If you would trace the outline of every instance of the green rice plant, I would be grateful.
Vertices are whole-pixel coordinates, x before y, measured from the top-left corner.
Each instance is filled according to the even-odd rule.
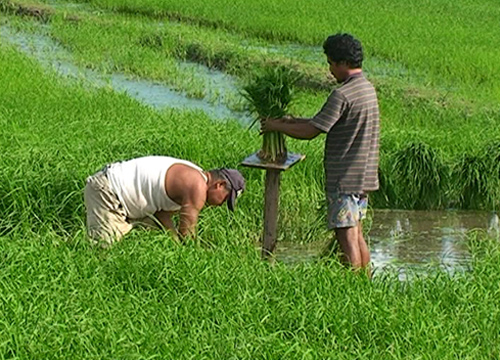
[[[393,170],[397,187],[397,203],[405,208],[420,209],[426,209],[439,208],[446,203],[448,180],[449,179],[448,168],[443,159],[439,150],[421,142],[412,142],[401,149],[395,152],[393,160]]]
[[[249,103],[249,107],[252,112],[256,113],[258,117],[251,125],[251,128],[259,119],[281,118],[287,114],[288,108],[292,101],[294,96],[293,88],[300,77],[291,67],[282,66],[266,68],[263,73],[256,77],[248,84],[243,89],[243,95]],[[284,135],[278,132],[268,132],[263,135],[263,145],[258,155],[263,161],[280,162],[287,158],[287,152]]]
[[[259,143],[236,123],[218,124],[199,112],[155,111],[125,96],[105,89],[95,89],[55,76],[2,42],[0,46],[0,143],[3,151],[0,166],[0,358],[156,358],[284,359],[410,359],[498,359],[500,323],[495,321],[499,313],[500,243],[479,233],[468,235],[473,244],[471,269],[451,275],[439,269],[401,284],[397,272],[377,276],[371,281],[344,270],[336,261],[288,265],[278,263],[272,268],[262,261],[254,245],[261,233],[261,216],[254,215],[262,209],[262,173],[243,169],[249,189],[238,204],[236,216],[231,216],[225,207],[203,210],[199,225],[200,242],[178,246],[162,233],[136,231],[109,250],[91,249],[85,235],[82,193],[85,177],[100,168],[106,162],[149,154],[166,154],[190,159],[206,168],[237,165],[242,151]],[[283,186],[282,205],[285,209],[286,239],[322,239],[314,208],[323,200],[322,140],[292,143],[310,158],[282,180],[296,186]],[[386,150],[387,161],[382,163],[389,185],[398,187],[399,196],[410,183],[411,168],[426,172],[423,161],[443,163],[441,153],[427,145],[413,143],[402,149],[398,145],[403,133],[386,131],[385,143],[398,150],[395,154]],[[485,148],[485,161],[498,162],[498,147],[493,143]],[[396,175],[389,166],[395,155],[402,157]],[[416,180],[420,185],[433,176],[418,173]],[[412,197],[415,189],[407,188]]]
[[[500,203],[500,142],[494,141],[482,147],[477,153],[473,154],[468,153],[463,155],[455,165],[453,171],[453,178],[457,183],[457,197],[462,208],[469,209],[497,209]]]
[[[476,208],[480,207],[483,200],[484,185],[486,181],[485,176],[485,165],[480,157],[473,154],[464,154],[455,165],[453,178],[457,180],[460,185],[460,190],[458,190],[458,200],[462,206],[466,209]]]
[[[467,0],[457,0],[451,8],[447,0],[438,0],[426,3],[424,7],[420,2],[395,0],[388,9],[384,1],[378,0],[359,8],[355,17],[345,18],[342,14],[352,8],[352,1],[342,0],[335,3],[335,7],[331,7],[327,1],[317,0],[306,2],[281,0],[227,1],[205,2],[198,0],[164,0],[160,2],[156,0],[88,0],[93,4],[119,12],[131,14],[138,13],[154,17],[160,16],[202,26],[206,28],[222,28],[232,32],[277,42],[289,41],[302,44],[318,46],[332,30],[332,23],[339,29],[348,29],[362,40],[369,58],[387,59],[391,64],[404,64],[411,73],[415,70],[426,77],[425,81],[435,86],[446,84],[454,93],[494,101],[499,97],[499,76],[498,49],[490,44],[498,42],[499,31],[495,31],[500,10],[492,0],[479,0],[472,3]],[[470,69],[469,63],[481,64]],[[388,71],[395,66],[388,64]],[[490,10],[485,14],[485,7]]]
[[[392,165],[388,164],[390,162],[385,160],[391,160],[388,154],[383,154],[386,156],[381,156],[380,159],[381,163],[378,170],[379,178],[379,189],[371,194],[370,195],[370,201],[376,203],[378,207],[383,208],[390,208],[398,198],[394,191],[397,189],[397,184],[395,184],[395,180],[392,175]]]
[[[164,42],[162,34],[150,34],[141,36],[138,41],[138,44],[143,47],[148,47],[150,48],[159,50],[160,49],[164,46]]]

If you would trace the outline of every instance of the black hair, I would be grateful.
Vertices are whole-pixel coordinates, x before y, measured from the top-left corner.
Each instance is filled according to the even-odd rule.
[[[339,34],[332,35],[327,38],[323,44],[324,53],[326,54],[331,61],[338,63],[345,63],[351,68],[362,68],[363,56],[363,52],[361,42],[348,33]]]

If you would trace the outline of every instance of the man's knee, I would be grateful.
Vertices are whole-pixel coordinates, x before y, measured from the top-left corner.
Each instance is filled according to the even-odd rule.
[[[89,226],[87,230],[90,241],[92,245],[99,246],[103,248],[107,248],[111,246],[115,243],[120,241],[127,233],[131,231],[133,225],[126,223],[118,224],[100,223],[93,226]]]
[[[359,231],[359,227],[357,224],[356,226],[348,227],[334,228],[335,233],[337,238],[339,241],[350,242],[357,242]]]

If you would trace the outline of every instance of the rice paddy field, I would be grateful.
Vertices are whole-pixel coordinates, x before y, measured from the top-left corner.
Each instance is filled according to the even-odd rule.
[[[341,31],[352,33],[362,40],[365,51],[364,71],[378,91],[381,113],[381,189],[370,197],[372,208],[435,210],[448,209],[497,211],[500,200],[500,49],[500,35],[496,30],[500,9],[495,1],[336,1],[210,1],[92,0],[79,2],[0,0],[0,341],[0,359],[174,359],[496,359],[500,357],[500,248],[498,239],[480,230],[467,234],[471,261],[464,270],[452,273],[434,268],[402,282],[396,272],[385,271],[371,279],[345,270],[333,256],[291,265],[261,262],[258,245],[262,229],[264,172],[238,166],[242,159],[261,148],[259,133],[235,118],[215,118],[201,110],[152,106],[113,86],[117,73],[130,81],[166,87],[190,99],[225,108],[231,113],[243,114],[247,106],[240,90],[262,70],[285,65],[301,74],[290,112],[300,116],[314,116],[335,84],[330,80],[321,46],[325,36]],[[202,210],[197,240],[180,246],[161,232],[134,231],[109,251],[90,247],[85,234],[83,191],[86,177],[110,162],[151,154],[167,155],[188,159],[207,169],[224,166],[239,168],[247,179],[247,189],[233,215],[225,207]],[[281,186],[280,241],[305,243],[332,238],[325,228],[322,160],[324,135],[311,141],[286,140],[289,150],[307,155],[307,159],[283,174]],[[210,87],[199,68],[232,79],[228,89]],[[53,64],[79,69],[80,76],[63,75]],[[21,35],[36,44],[19,46]],[[44,53],[32,49],[46,42]],[[97,74],[102,84],[88,80]],[[369,238],[371,218],[364,228]]]

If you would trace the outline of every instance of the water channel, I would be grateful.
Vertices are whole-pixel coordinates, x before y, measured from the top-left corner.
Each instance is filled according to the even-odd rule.
[[[36,59],[44,66],[55,70],[58,74],[75,78],[82,80],[91,85],[100,87],[111,86],[115,91],[123,92],[147,105],[160,109],[165,108],[171,108],[187,110],[197,110],[205,112],[211,118],[221,120],[237,120],[243,124],[249,124],[253,119],[248,113],[232,111],[222,101],[237,92],[236,81],[230,76],[221,72],[207,68],[202,65],[186,62],[179,62],[179,68],[200,78],[205,80],[207,90],[207,97],[212,99],[218,97],[215,103],[206,99],[198,99],[190,97],[163,84],[145,79],[136,79],[121,73],[103,74],[93,70],[79,68],[70,62],[71,55],[49,37],[41,34],[32,34],[17,32],[6,26],[1,26],[0,31],[0,37],[30,56]]]

